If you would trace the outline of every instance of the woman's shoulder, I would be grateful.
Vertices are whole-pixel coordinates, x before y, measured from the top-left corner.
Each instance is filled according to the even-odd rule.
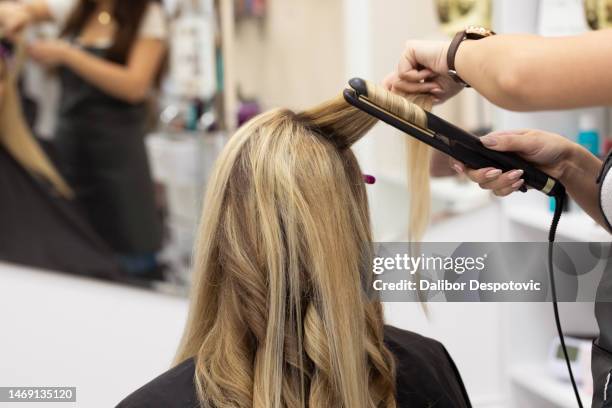
[[[196,393],[194,381],[195,369],[195,364],[193,359],[189,359],[170,369],[135,391],[118,404],[116,408],[154,408],[158,407],[169,408],[196,408],[200,407]]]
[[[78,3],[78,0],[47,0],[47,6],[52,19],[60,26],[63,26],[70,15],[76,7]]]
[[[169,34],[168,20],[163,5],[159,2],[151,0],[149,3],[142,20],[139,33],[141,38],[165,40]]]
[[[460,375],[456,366],[446,349],[440,342],[409,331],[402,330],[392,326],[385,326],[385,343],[396,359],[396,382],[398,407],[419,406],[454,407],[471,407],[469,399]]]

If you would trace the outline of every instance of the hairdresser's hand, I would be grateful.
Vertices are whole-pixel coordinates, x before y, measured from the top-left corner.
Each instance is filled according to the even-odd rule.
[[[484,145],[493,150],[515,152],[548,174],[562,181],[568,167],[571,155],[578,146],[564,137],[556,134],[537,130],[520,130],[514,131],[495,132],[481,138]],[[463,164],[451,159],[451,166],[459,173],[465,173],[473,181],[479,184],[482,188],[492,190],[496,196],[506,196],[519,189],[524,183],[522,170],[513,170],[502,174],[502,170],[489,167],[477,170],[465,168]]]
[[[407,42],[397,68],[397,80],[393,85],[392,90],[399,93],[430,93],[434,98],[435,103],[442,103],[461,91],[463,87],[452,79],[448,74],[446,56],[450,43],[443,41],[411,41]]]
[[[31,14],[25,5],[22,3],[11,1],[4,1],[0,3],[0,26],[5,34],[11,37],[19,32],[31,22]]]
[[[31,43],[28,47],[28,52],[31,58],[37,62],[47,67],[52,68],[64,63],[65,57],[71,46],[66,41],[60,40],[40,40]]]

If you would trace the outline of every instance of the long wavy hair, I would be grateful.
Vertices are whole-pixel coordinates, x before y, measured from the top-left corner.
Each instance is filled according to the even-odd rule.
[[[67,199],[73,198],[74,194],[72,190],[40,146],[32,134],[24,116],[18,88],[18,82],[26,56],[26,48],[23,40],[19,39],[14,46],[14,54],[10,60],[6,58],[0,58],[0,147],[4,148],[17,162],[35,178],[51,187],[56,193]]]
[[[372,280],[371,264],[373,253],[367,198],[360,168],[351,148],[376,122],[338,98],[301,113],[281,109],[262,114],[248,123],[231,138],[218,160],[207,189],[196,251],[195,271],[189,317],[175,363],[194,357],[196,364],[195,383],[203,407],[343,407],[347,408],[396,407],[394,359],[383,342],[383,315],[380,301],[368,292]]]

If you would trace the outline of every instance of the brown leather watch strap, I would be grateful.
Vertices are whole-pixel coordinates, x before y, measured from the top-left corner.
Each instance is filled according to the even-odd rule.
[[[456,72],[455,67],[455,57],[458,50],[459,46],[467,37],[466,33],[465,31],[461,31],[456,33],[449,47],[447,55],[447,65],[449,70]]]
[[[455,67],[455,60],[457,52],[461,43],[467,39],[476,40],[484,38],[495,34],[494,32],[481,27],[475,27],[471,26],[462,31],[458,32],[454,37],[449,47],[447,54],[447,64],[449,76],[456,82],[461,84],[466,87],[470,87],[458,74]]]

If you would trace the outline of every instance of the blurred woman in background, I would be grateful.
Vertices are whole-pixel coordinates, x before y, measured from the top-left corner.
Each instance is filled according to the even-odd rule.
[[[166,52],[167,25],[161,3],[154,0],[35,0],[27,3],[4,2],[0,4],[0,24],[8,35],[15,34],[29,24],[52,20],[63,26],[61,39],[35,41],[29,45],[29,54],[33,59],[50,68],[58,68],[61,85],[61,99],[55,138],[60,169],[76,194],[76,198],[93,226],[117,253],[125,269],[135,276],[145,276],[155,269],[155,253],[161,245],[161,224],[156,210],[153,187],[144,144],[148,114],[148,99],[157,82]]]

